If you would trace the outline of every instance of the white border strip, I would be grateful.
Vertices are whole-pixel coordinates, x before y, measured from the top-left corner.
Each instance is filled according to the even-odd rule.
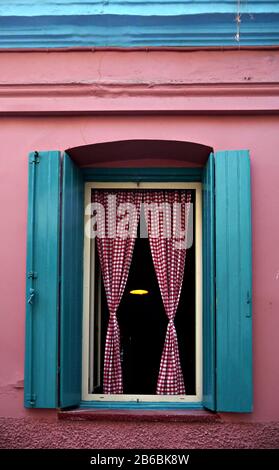
[[[85,236],[84,247],[84,267],[83,302],[83,339],[82,344],[83,348],[82,361],[82,400],[87,401],[96,401],[103,402],[107,401],[122,402],[126,401],[133,402],[175,402],[179,403],[196,402],[201,402],[202,398],[202,183],[196,183],[171,182],[167,183],[151,183],[147,182],[133,183],[89,182],[85,184],[85,208],[91,201],[91,189],[191,189],[196,191],[196,216],[195,220],[196,238],[196,318],[196,395],[134,395],[120,394],[122,395],[96,394],[88,393],[89,387],[89,370],[90,308],[90,276],[91,240]],[[91,216],[85,215],[84,223],[86,224]]]

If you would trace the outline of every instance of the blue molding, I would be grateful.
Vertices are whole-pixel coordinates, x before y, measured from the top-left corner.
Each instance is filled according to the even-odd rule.
[[[139,182],[150,181],[154,182],[161,181],[168,182],[166,181],[198,182],[202,181],[202,174],[203,168],[188,168],[175,167],[171,168],[85,168],[81,169],[84,181],[119,181],[123,182],[132,181]]]
[[[274,6],[273,8],[251,9],[250,13],[242,13],[240,28],[240,42],[235,41],[236,23],[235,19],[236,11],[226,12],[203,12],[199,14],[176,14],[177,9],[174,8],[171,14],[162,14],[159,8],[160,15],[156,14],[149,15],[143,14],[127,14],[125,9],[120,8],[119,14],[79,14],[67,15],[62,12],[58,13],[33,16],[24,15],[24,7],[21,8],[22,16],[0,13],[0,48],[50,48],[85,47],[175,47],[270,46],[279,45],[279,2],[266,2]]]
[[[82,16],[91,15],[124,15],[157,16],[159,10],[161,16],[169,16],[188,15],[210,13],[236,13],[237,8],[237,4],[236,0],[137,0],[112,0],[108,1],[100,0],[77,0],[73,1],[65,0],[1,0],[0,5],[0,16],[28,16],[32,17],[39,16],[71,16],[78,15]],[[279,13],[279,4],[277,0],[241,0],[239,3],[240,14],[246,13],[250,14],[261,13]]]
[[[187,409],[204,410],[202,403],[192,402],[185,403],[173,402],[141,402],[119,401],[115,402],[109,401],[104,402],[98,401],[81,401],[80,405],[80,409],[112,409],[123,410],[127,409],[140,410],[180,410]]]

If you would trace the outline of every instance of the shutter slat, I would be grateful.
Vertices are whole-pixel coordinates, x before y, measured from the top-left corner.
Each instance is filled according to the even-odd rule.
[[[211,153],[203,173],[203,404],[207,409],[215,410],[216,405],[215,392],[215,301],[215,220],[214,179],[214,157]]]
[[[67,154],[65,154],[63,164],[63,187],[62,210],[62,245],[61,268],[61,323],[60,330],[61,338],[60,361],[60,407],[66,407],[79,405],[81,398],[81,368],[82,304],[83,268],[83,245],[84,221],[83,216],[84,212],[83,208],[84,204],[84,183],[80,170],[72,161]]]
[[[26,303],[26,340],[25,363],[25,406],[37,408],[52,408],[57,406],[57,371],[58,349],[57,341],[58,321],[58,288],[59,266],[59,204],[60,182],[60,154],[56,151],[50,152],[40,152],[38,156],[33,152],[29,157],[29,180],[27,262]],[[30,289],[34,290],[30,304]]]
[[[217,385],[217,411],[248,412],[252,410],[252,344],[251,291],[252,276],[251,263],[251,213],[250,190],[250,161],[248,151],[232,151],[216,152],[215,157],[216,195],[216,319]]]

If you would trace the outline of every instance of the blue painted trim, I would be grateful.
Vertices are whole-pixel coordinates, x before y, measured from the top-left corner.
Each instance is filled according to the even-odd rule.
[[[279,45],[279,14],[277,10],[262,7],[262,11],[251,8],[250,12],[241,14],[240,37],[240,43],[235,40],[236,30],[236,3],[234,12],[228,13],[177,14],[173,12],[168,15],[160,15],[128,14],[120,10],[119,14],[65,15],[61,14],[30,16],[20,15],[0,16],[0,48],[49,48],[80,47],[162,47],[166,46],[181,47],[240,46],[269,46]]]
[[[37,152],[32,152],[29,156],[28,161],[29,165],[28,190],[28,212],[27,235],[27,240],[26,281],[26,300],[30,297],[31,288],[35,292],[34,287],[34,283],[37,272],[35,275],[34,260],[34,243],[35,221],[35,191],[36,171],[37,163],[39,159]],[[36,395],[34,392],[33,347],[33,337],[34,333],[33,322],[33,302],[29,304],[27,300],[26,307],[26,317],[25,340],[25,362],[24,385],[24,407],[34,407],[36,403]]]
[[[194,182],[198,182],[202,181],[203,168],[189,168],[173,167],[171,168],[86,168],[82,170],[84,181],[118,181],[125,182],[130,181],[141,182],[164,182],[171,181]]]
[[[59,205],[60,183],[60,151],[51,151],[47,152],[31,153],[29,157],[29,178],[27,262],[26,301],[26,334],[24,403],[26,408],[56,408],[57,402],[58,322],[59,286],[59,232],[60,210]]]
[[[215,160],[215,176],[216,200],[215,204],[216,224],[216,354],[217,379],[216,384],[217,411],[236,412],[251,412],[253,407],[252,341],[252,252],[250,158],[248,149],[237,151],[219,151],[214,154]]]
[[[63,159],[62,215],[61,226],[61,281],[60,312],[60,407],[78,406],[81,399],[82,342],[83,266],[84,230],[84,183],[80,170],[74,163],[65,152]]]
[[[73,1],[65,0],[46,0],[42,1],[26,0],[1,0],[0,5],[0,16],[27,16],[32,17],[36,16],[57,15],[71,16],[76,15],[106,15],[110,14],[125,15],[157,16],[159,10],[161,15],[170,16],[187,14],[188,15],[210,13],[235,13],[236,9],[236,0],[140,0],[112,0],[104,2],[103,0],[77,0]],[[249,0],[249,2],[240,2],[240,13],[271,13],[279,12],[279,5],[277,0]]]
[[[205,407],[211,410],[216,410],[216,315],[215,306],[216,302],[215,281],[215,178],[214,155],[212,152],[204,169],[203,182],[203,227],[202,231],[203,239],[203,330],[203,402]]]
[[[86,168],[82,169],[84,181],[119,181],[124,182],[129,181],[142,182],[146,182],[150,181],[155,182],[175,181],[192,182],[202,181],[203,172],[203,168],[189,168],[173,167],[171,168]],[[152,410],[196,409],[200,410],[204,409],[202,403],[182,403],[158,402],[143,402],[139,403],[135,402],[115,402],[85,401],[81,401],[80,408],[85,409],[133,409]]]
[[[204,409],[201,403],[191,402],[193,403],[181,403],[159,402],[143,402],[139,403],[133,402],[114,402],[106,401],[108,402],[92,401],[81,401],[80,406],[81,409],[115,409],[122,410],[126,409],[157,410],[172,410],[193,409],[200,410]]]

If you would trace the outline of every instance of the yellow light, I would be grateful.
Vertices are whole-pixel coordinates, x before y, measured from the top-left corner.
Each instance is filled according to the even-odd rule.
[[[144,295],[148,294],[148,291],[147,290],[139,289],[134,289],[136,290],[132,290],[131,289],[130,294],[137,295]]]

